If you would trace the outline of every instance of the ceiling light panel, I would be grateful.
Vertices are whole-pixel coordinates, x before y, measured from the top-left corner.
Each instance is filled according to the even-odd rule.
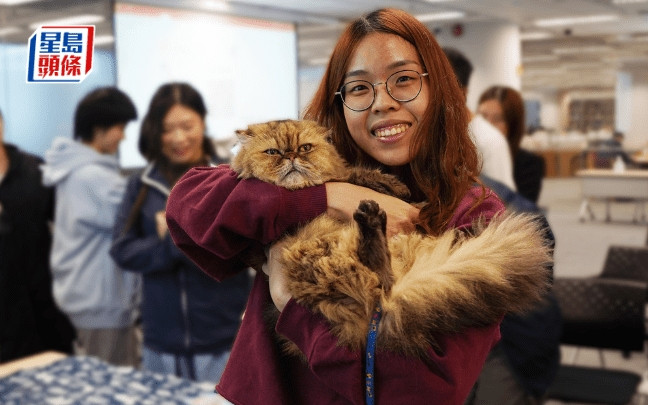
[[[570,17],[561,18],[539,19],[534,22],[535,25],[541,27],[548,27],[565,26],[587,24],[591,24],[616,21],[620,18],[618,15],[606,14],[600,15],[594,15]]]
[[[520,39],[524,41],[541,40],[551,38],[553,37],[553,34],[548,32],[540,31],[538,32],[522,32],[520,35]]]
[[[648,3],[648,0],[612,0],[613,4],[631,4],[644,3]]]
[[[420,21],[424,22],[446,20],[459,19],[465,17],[465,13],[457,11],[450,11],[446,12],[443,12],[424,14],[414,16]]]
[[[12,6],[24,4],[34,2],[40,0],[0,0],[0,6]]]

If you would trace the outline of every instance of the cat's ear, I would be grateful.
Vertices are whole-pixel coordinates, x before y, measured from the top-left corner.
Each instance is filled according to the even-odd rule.
[[[240,144],[243,145],[249,141],[252,137],[252,131],[240,129],[235,131],[235,133]]]
[[[332,129],[330,129],[326,132],[325,137],[325,139],[329,144],[333,144],[333,135],[332,137],[333,132]]]

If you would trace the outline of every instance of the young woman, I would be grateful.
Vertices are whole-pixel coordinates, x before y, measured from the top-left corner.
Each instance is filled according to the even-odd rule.
[[[349,220],[361,200],[374,199],[386,212],[388,233],[409,232],[417,226],[434,236],[450,228],[468,229],[475,218],[490,218],[504,207],[492,193],[480,187],[473,187],[478,173],[478,157],[467,130],[468,117],[464,99],[451,67],[429,30],[412,16],[399,10],[385,8],[351,22],[339,39],[319,88],[305,116],[333,129],[334,144],[349,162],[379,167],[400,177],[413,192],[412,202],[426,202],[420,211],[406,202],[357,186],[345,183],[330,183],[291,192],[254,179],[240,181],[227,166],[191,170],[176,186],[170,196],[167,211],[169,228],[176,243],[208,274],[222,280],[244,269],[239,254],[248,249],[260,249],[278,239],[286,231],[325,212]],[[222,396],[236,404],[365,404],[364,352],[355,352],[339,346],[326,321],[293,300],[285,287],[282,270],[272,259],[277,253],[275,245],[270,251],[266,273],[257,274],[244,319],[228,365],[217,389]],[[487,327],[467,329],[458,334],[441,337],[441,350],[429,349],[425,361],[381,350],[377,355],[375,397],[378,404],[461,404],[473,385],[488,353],[499,338],[499,323]],[[308,360],[281,355],[274,342],[274,332],[265,326],[262,312],[272,303],[282,312],[274,329],[297,345]]]
[[[514,89],[503,86],[492,86],[482,93],[478,102],[478,113],[503,133],[508,142],[513,162],[513,175],[516,187],[519,193],[530,201],[537,203],[541,192],[542,180],[545,174],[545,162],[543,157],[528,151],[520,147],[525,129],[525,112],[523,99],[519,92]]]
[[[235,334],[239,327],[250,285],[248,274],[244,271],[222,283],[215,281],[199,270],[174,244],[166,227],[165,208],[170,189],[190,167],[211,165],[215,155],[211,141],[205,134],[205,120],[206,110],[202,97],[192,86],[182,83],[169,83],[161,86],[154,95],[142,124],[139,145],[140,151],[150,164],[142,171],[131,177],[115,223],[111,255],[118,264],[126,270],[143,274],[142,318],[144,341],[142,352],[143,367],[148,370],[176,375],[200,381],[218,381],[226,363]]]

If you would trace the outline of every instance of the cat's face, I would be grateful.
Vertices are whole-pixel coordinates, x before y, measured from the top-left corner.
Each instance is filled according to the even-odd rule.
[[[329,130],[312,121],[283,120],[250,125],[246,130],[236,131],[241,146],[239,151],[232,161],[231,166],[242,178],[255,178],[290,189],[295,189],[320,184],[330,180],[341,178],[346,170],[346,164],[330,142]]]

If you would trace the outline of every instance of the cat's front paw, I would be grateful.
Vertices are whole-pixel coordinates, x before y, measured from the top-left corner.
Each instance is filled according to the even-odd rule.
[[[370,200],[362,200],[353,216],[359,227],[359,235],[357,255],[361,263],[378,275],[382,289],[386,294],[390,291],[394,281],[393,275],[391,271],[390,258],[388,244],[386,238],[386,229],[387,217],[385,211],[380,208],[377,202]]]
[[[362,200],[353,215],[354,220],[358,223],[363,234],[373,231],[380,230],[384,235],[386,232],[387,217],[385,211],[381,209],[378,203],[372,200]]]

